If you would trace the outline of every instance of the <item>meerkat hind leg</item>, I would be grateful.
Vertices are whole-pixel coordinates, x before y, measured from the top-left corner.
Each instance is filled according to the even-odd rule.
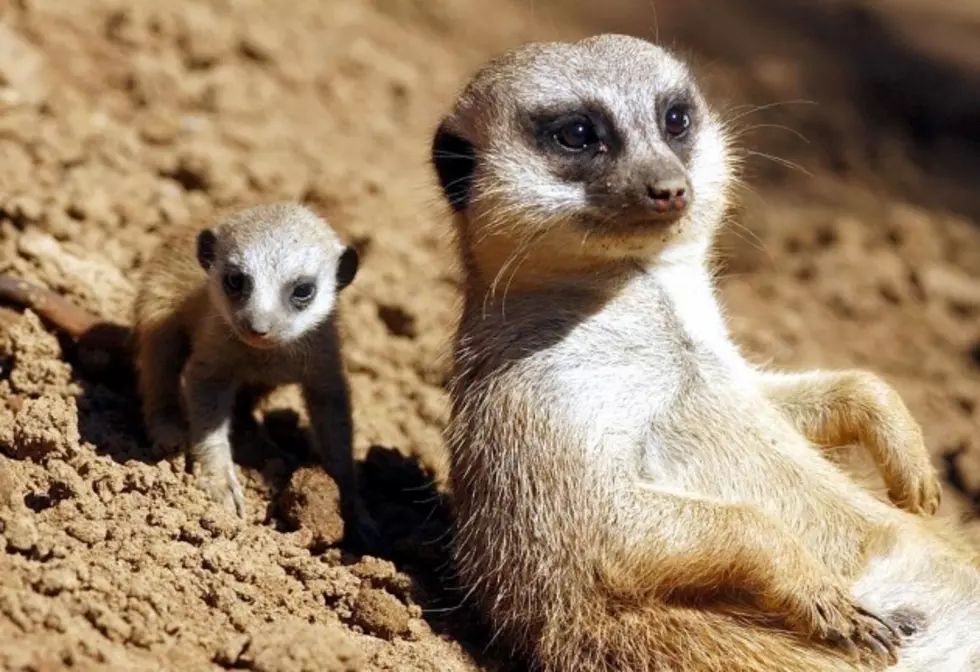
[[[765,393],[790,419],[807,439],[818,445],[835,446],[858,443],[869,451],[885,481],[891,501],[899,507],[914,513],[931,515],[938,510],[941,500],[941,491],[938,473],[931,463],[919,426],[896,391],[878,376],[866,371],[846,371],[834,372],[813,371],[802,373],[765,373],[761,379]]]
[[[245,512],[244,492],[235,471],[230,438],[230,433],[236,395],[236,388],[232,381],[226,378],[200,377],[191,365],[184,381],[185,400],[190,430],[190,441],[189,456],[198,470],[200,487],[215,501],[224,504],[244,518]]]
[[[185,334],[175,325],[166,323],[144,331],[137,336],[137,356],[136,367],[143,420],[149,437],[153,443],[167,450],[174,450],[188,441],[188,426],[181,404],[181,375],[187,356],[189,345]]]
[[[786,528],[757,508],[662,492],[643,483],[634,491],[638,502],[631,509],[651,512],[640,532],[644,565],[654,564],[657,584],[649,587],[654,590],[710,590],[725,588],[749,590],[758,607],[775,616],[780,616],[801,635],[817,638],[853,650],[856,645],[894,661],[900,635],[891,623],[866,609],[855,601],[846,588]]]

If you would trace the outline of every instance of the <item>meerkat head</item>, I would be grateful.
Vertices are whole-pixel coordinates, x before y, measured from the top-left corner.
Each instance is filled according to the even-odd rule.
[[[293,204],[275,204],[250,208],[231,215],[199,233],[197,240],[198,261],[209,276],[209,294],[213,303],[237,337],[250,346],[263,349],[289,345],[331,316],[334,310],[337,294],[352,282],[357,272],[359,260],[356,250],[344,244],[334,230],[322,219],[307,208]]]
[[[464,249],[471,255],[487,257],[490,268],[513,255],[514,245],[534,257],[526,266],[564,264],[570,268],[625,259],[654,262],[683,247],[706,247],[725,210],[732,160],[722,128],[685,64],[661,48],[638,38],[605,34],[574,43],[533,43],[519,48],[486,65],[463,90],[451,114],[438,127],[432,145],[432,161],[446,198],[456,213]]]

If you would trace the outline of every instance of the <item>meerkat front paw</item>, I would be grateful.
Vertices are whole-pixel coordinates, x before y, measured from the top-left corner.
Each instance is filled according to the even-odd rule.
[[[941,503],[941,488],[939,475],[927,458],[912,468],[908,468],[895,474],[891,474],[886,479],[889,499],[898,507],[915,514],[931,516],[937,512]],[[925,452],[924,446],[921,450]]]
[[[224,505],[233,511],[240,517],[245,517],[245,504],[244,491],[235,472],[233,464],[229,464],[212,468],[202,468],[198,481],[199,487],[206,492],[213,501]]]
[[[788,621],[798,632],[842,646],[854,652],[863,649],[892,663],[896,661],[901,638],[895,626],[886,619],[864,608],[848,595],[843,587],[831,583],[807,590],[794,589],[781,605]]]

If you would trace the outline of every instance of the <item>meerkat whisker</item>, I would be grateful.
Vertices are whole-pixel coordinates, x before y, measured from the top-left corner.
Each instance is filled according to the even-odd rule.
[[[788,105],[815,105],[820,104],[816,101],[805,99],[795,99],[784,101],[777,101],[761,105],[751,105],[739,106],[731,109],[735,110],[743,108],[749,108],[732,117],[725,119],[723,123],[729,124],[739,120],[746,116]]]
[[[750,156],[755,156],[769,160],[777,164],[792,170],[795,170],[809,177],[813,177],[812,173],[811,173],[802,166],[794,162],[768,153],[751,150],[746,150],[746,154]]]
[[[733,136],[739,139],[748,135],[753,131],[765,129],[774,129],[784,131],[799,139],[806,144],[810,144],[809,140],[798,130],[779,124],[766,123],[762,124],[754,124],[750,126],[745,126],[738,129],[738,133]]]

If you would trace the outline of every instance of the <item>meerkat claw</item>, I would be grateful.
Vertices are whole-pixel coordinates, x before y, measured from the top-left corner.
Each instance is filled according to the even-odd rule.
[[[899,491],[889,490],[889,499],[897,506],[917,515],[931,516],[937,512],[942,502],[941,486],[938,478],[934,475],[930,477],[925,477]]]
[[[237,477],[234,473],[234,468],[229,466],[229,493],[235,513],[241,518],[246,518],[246,510],[244,492],[242,487]]]
[[[208,494],[213,501],[224,505],[240,517],[245,517],[245,504],[244,491],[231,464],[227,468],[218,470],[204,470],[198,480],[199,487]]]

